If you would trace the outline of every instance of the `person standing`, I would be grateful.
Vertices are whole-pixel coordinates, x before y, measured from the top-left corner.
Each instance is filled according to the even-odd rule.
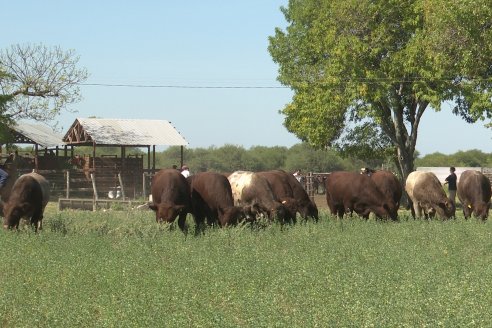
[[[7,178],[8,180],[9,175],[6,171],[1,168],[0,169],[0,189],[2,189],[6,184]]]
[[[186,178],[188,178],[190,176],[190,172],[188,167],[187,165],[183,165],[181,170],[181,174]]]
[[[450,199],[455,203],[456,194],[457,188],[457,176],[455,173],[456,170],[455,167],[450,167],[450,173],[446,179],[444,184],[448,184],[449,198]]]

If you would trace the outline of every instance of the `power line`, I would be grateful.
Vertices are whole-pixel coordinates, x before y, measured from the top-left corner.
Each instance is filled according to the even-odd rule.
[[[280,86],[203,86],[181,85],[157,85],[135,84],[119,84],[97,83],[82,83],[79,85],[90,86],[117,87],[142,88],[164,88],[187,89],[285,89],[290,87]]]
[[[88,86],[115,87],[138,88],[159,88],[182,89],[289,89],[292,87],[286,86],[259,86],[255,85],[251,86],[231,85],[220,85],[216,86],[210,85],[198,85],[158,84],[125,84],[121,83],[117,84],[105,83],[82,83],[79,85]],[[404,78],[400,79],[396,78],[387,78],[383,77],[365,78],[364,77],[358,78],[350,77],[352,78],[340,78],[338,82],[345,83],[375,84],[392,83],[415,83],[444,82],[448,82],[456,84],[460,84],[464,82],[490,82],[492,78],[466,78],[462,80],[457,80],[453,78],[426,78],[422,77],[408,78]],[[300,84],[329,85],[329,82],[317,81],[304,81],[295,83],[293,84]]]

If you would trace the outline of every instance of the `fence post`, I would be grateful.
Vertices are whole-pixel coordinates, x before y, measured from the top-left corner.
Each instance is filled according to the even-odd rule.
[[[141,175],[143,175],[142,178],[143,183],[142,188],[142,194],[144,201],[147,197],[146,192],[146,174],[145,172]]]
[[[67,199],[70,198],[70,170],[67,170],[66,173],[66,197]]]
[[[125,200],[125,194],[123,182],[122,178],[120,173],[118,173],[119,184],[120,184],[122,196],[122,200]]]
[[[306,190],[311,200],[314,202],[314,197],[313,180],[313,174],[312,172],[308,172],[308,174],[306,184]]]
[[[90,175],[92,183],[94,195],[94,199],[97,200],[98,200],[98,195],[96,185],[95,175],[96,174],[92,173]]]

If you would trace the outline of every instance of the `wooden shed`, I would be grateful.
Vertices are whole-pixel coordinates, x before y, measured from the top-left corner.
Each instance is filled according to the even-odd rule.
[[[67,184],[73,182],[72,186],[67,186],[67,193],[66,198],[70,198],[70,189],[79,190],[93,189],[93,193],[96,200],[101,197],[124,197],[134,198],[147,196],[147,185],[146,176],[151,176],[155,171],[155,146],[181,146],[181,164],[183,160],[183,147],[188,144],[181,134],[166,120],[126,119],[77,118],[63,137],[63,142],[69,147],[86,146],[92,146],[92,153],[79,158],[74,158],[74,163],[84,174],[80,176],[67,178]],[[120,147],[120,154],[97,157],[96,152],[97,147]],[[147,150],[146,163],[144,163],[144,156],[137,154],[127,154],[127,148],[143,148]]]
[[[18,160],[21,164],[20,170],[27,171],[45,169],[55,169],[59,167],[57,164],[65,161],[58,156],[67,156],[67,149],[62,140],[63,136],[55,131],[50,127],[46,125],[23,122],[19,122],[15,125],[8,127],[9,136],[4,140],[0,140],[0,152],[2,164],[10,154],[5,152],[6,150],[2,145],[9,144],[33,144],[33,151],[28,153],[20,154]]]

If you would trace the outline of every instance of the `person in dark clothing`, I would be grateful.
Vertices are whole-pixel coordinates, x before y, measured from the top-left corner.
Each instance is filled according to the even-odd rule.
[[[6,171],[1,168],[0,169],[0,189],[2,189],[4,187],[9,176],[9,175]]]
[[[457,187],[457,176],[455,173],[455,167],[450,167],[450,174],[445,180],[445,184],[448,184],[449,198],[454,202],[455,202]]]

